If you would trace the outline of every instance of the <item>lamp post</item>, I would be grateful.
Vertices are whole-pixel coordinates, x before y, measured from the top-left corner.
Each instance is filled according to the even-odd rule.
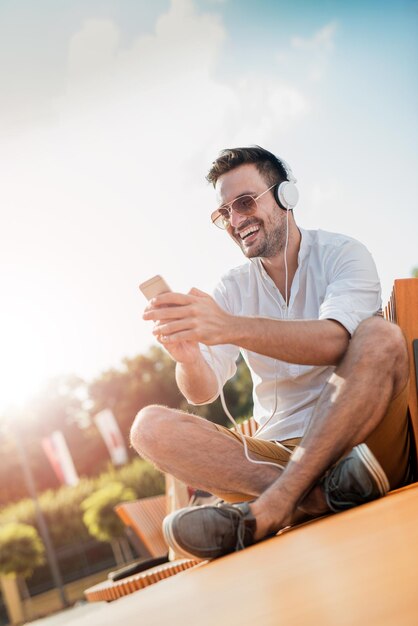
[[[40,506],[33,476],[28,460],[25,448],[20,437],[19,427],[15,423],[11,429],[13,433],[20,463],[24,477],[26,487],[34,505],[35,513],[38,526],[41,537],[45,546],[46,555],[52,576],[54,584],[58,591],[61,602],[64,608],[70,606],[64,587],[62,577],[59,568],[57,559],[48,528],[42,511]]]

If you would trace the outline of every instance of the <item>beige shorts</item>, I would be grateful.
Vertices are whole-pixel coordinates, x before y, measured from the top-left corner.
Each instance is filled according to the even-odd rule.
[[[408,483],[410,479],[410,440],[408,422],[408,384],[403,391],[392,400],[383,419],[365,442],[381,465],[388,479],[391,489],[394,489]],[[274,441],[268,441],[248,436],[244,436],[247,443],[249,456],[257,460],[269,461],[282,465],[286,465],[294,449],[300,442],[302,438],[294,438],[281,441],[280,446]],[[241,493],[220,493],[215,494],[228,502],[236,502],[254,499],[254,496]],[[239,441],[243,447],[242,436],[220,425],[215,425],[218,430]]]

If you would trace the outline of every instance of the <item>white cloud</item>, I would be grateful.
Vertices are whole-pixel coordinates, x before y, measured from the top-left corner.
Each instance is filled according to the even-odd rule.
[[[81,28],[72,38],[69,43],[68,60],[68,70],[70,82],[83,82],[92,80],[96,83],[99,76],[103,81],[103,74],[108,75],[112,68],[119,44],[120,34],[117,27],[112,21],[103,19],[86,19]]]
[[[317,31],[309,38],[304,38],[297,36],[291,38],[291,45],[293,48],[317,52],[320,51],[331,51],[334,47],[334,41],[337,29],[337,22],[334,21],[327,24]]]
[[[335,41],[338,29],[338,23],[335,21],[331,21],[316,31],[309,37],[293,36],[290,40],[290,47],[285,50],[281,50],[276,57],[281,67],[288,67],[296,80],[305,77],[311,82],[318,82],[325,76],[331,54],[335,46]]]
[[[72,118],[76,115],[86,116],[93,132],[109,136],[116,150],[118,142],[135,151],[151,151],[154,155],[163,150],[180,161],[192,151],[199,141],[204,141],[213,134],[214,127],[222,115],[223,108],[231,97],[230,90],[211,78],[212,70],[225,35],[224,29],[218,18],[212,15],[197,15],[191,0],[173,0],[169,10],[157,20],[154,34],[138,37],[129,48],[122,48],[118,43],[120,39],[116,25],[107,20],[87,20],[70,41],[69,76],[67,95],[59,105],[65,116]],[[95,109],[94,119],[91,119],[91,106]]]
[[[169,8],[156,22],[154,31],[126,44],[117,24],[108,19],[86,18],[68,44],[68,73],[65,93],[55,101],[55,115],[47,125],[0,146],[0,163],[5,176],[0,192],[0,204],[15,216],[15,224],[9,223],[0,257],[16,257],[15,280],[43,286],[39,311],[54,311],[55,330],[52,338],[48,314],[38,324],[46,349],[51,355],[55,371],[69,369],[84,372],[115,362],[121,355],[135,353],[150,342],[149,328],[138,324],[141,303],[135,284],[160,271],[175,288],[187,289],[194,284],[208,290],[226,267],[242,261],[238,251],[215,228],[211,233],[208,216],[213,203],[212,192],[203,182],[205,170],[219,149],[228,145],[260,143],[272,148],[284,134],[288,135],[310,112],[309,96],[299,88],[296,80],[285,80],[274,67],[266,75],[252,75],[243,69],[234,83],[225,83],[215,74],[227,33],[217,13],[199,14],[192,0],[172,0]],[[202,248],[216,251],[208,262],[201,258]]]
[[[197,14],[192,0],[172,0],[169,10],[157,20],[154,33],[140,37],[127,49],[118,45],[120,38],[116,25],[109,21],[88,20],[71,40],[69,59],[69,83],[64,107],[83,109],[92,97],[94,107],[100,98],[101,115],[111,115],[114,124],[122,126],[130,125],[134,135],[140,133],[142,143],[149,141],[154,146],[175,147],[176,158],[201,150],[201,145],[206,145],[208,155],[217,141],[236,142],[251,128],[251,135],[261,141],[289,128],[310,110],[308,99],[294,83],[284,80],[273,70],[270,75],[258,77],[242,72],[234,84],[226,84],[216,78],[215,71],[227,34],[217,14]]]

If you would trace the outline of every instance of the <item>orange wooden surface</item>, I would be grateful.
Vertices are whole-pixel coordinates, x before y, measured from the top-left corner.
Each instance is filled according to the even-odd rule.
[[[258,426],[253,416],[243,422],[239,424],[237,428],[233,428],[232,430],[235,430],[246,436],[254,436],[257,430]]]
[[[409,404],[416,443],[418,443],[418,405],[416,383],[416,372],[413,354],[412,339],[418,339],[418,278],[408,278],[395,280],[394,287],[394,293],[396,305],[396,320],[404,332],[407,339],[408,349],[410,359],[411,377]]]
[[[182,559],[175,561],[166,563],[149,569],[143,572],[138,573],[117,581],[107,580],[90,587],[84,591],[86,598],[89,602],[96,602],[103,601],[110,602],[144,588],[194,566],[199,563],[190,559]]]
[[[130,526],[140,538],[152,556],[160,556],[167,554],[168,548],[163,537],[162,528],[162,521],[166,514],[166,496],[155,496],[131,502],[126,502],[116,506],[115,510],[126,526]]]
[[[194,624],[201,626],[239,625],[244,626],[349,626],[416,626],[418,622],[418,586],[416,573],[418,561],[418,485],[414,485],[379,500],[349,511],[317,520],[242,551],[182,573],[107,605],[98,605],[93,622],[105,626],[123,621],[124,626],[133,626],[137,624],[183,626]],[[92,626],[92,617],[77,619],[77,626]]]

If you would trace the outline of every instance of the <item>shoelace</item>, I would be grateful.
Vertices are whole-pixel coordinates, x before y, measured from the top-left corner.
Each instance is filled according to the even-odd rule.
[[[245,547],[244,543],[245,533],[245,524],[243,516],[239,521],[238,523],[237,532],[237,542],[235,547],[235,551],[243,550]]]
[[[235,510],[239,515],[238,523],[236,528],[237,540],[235,548],[235,551],[239,551],[245,548],[244,542],[246,529],[244,515],[240,509],[236,508]],[[231,511],[231,521],[234,526],[233,517]]]
[[[235,551],[239,551],[245,549],[245,545],[244,543],[246,531],[247,529],[245,521],[245,514],[240,508],[236,507],[228,507],[222,506],[222,513],[228,516],[231,526],[231,530],[232,534],[236,533],[236,540]]]

